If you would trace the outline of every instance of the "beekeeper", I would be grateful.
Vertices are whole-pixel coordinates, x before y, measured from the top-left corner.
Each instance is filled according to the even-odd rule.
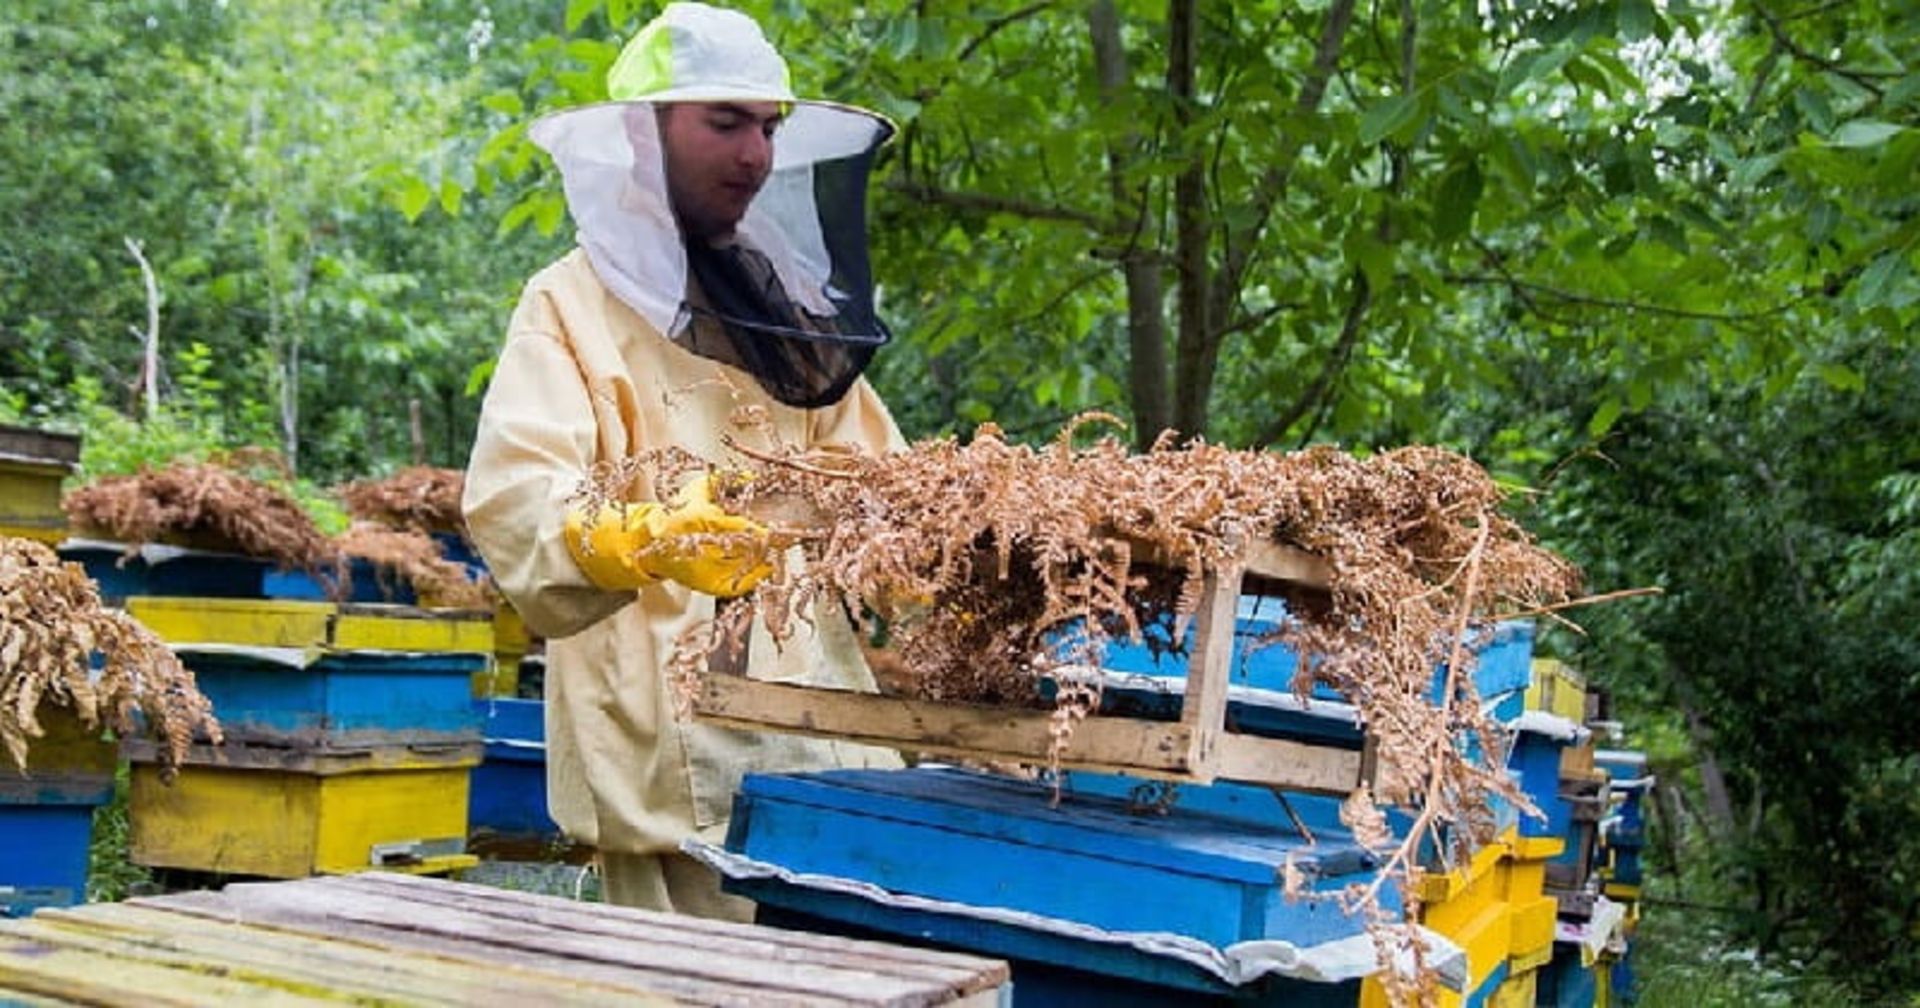
[[[713,873],[678,849],[688,837],[721,840],[743,773],[899,764],[894,752],[784,735],[741,732],[676,719],[662,668],[680,633],[712,617],[716,598],[743,594],[768,572],[763,552],[706,545],[674,551],[670,540],[688,533],[764,534],[754,521],[718,510],[703,475],[682,486],[635,486],[631,506],[586,511],[569,500],[592,466],[673,445],[724,469],[731,459],[723,434],[760,449],[839,443],[881,453],[901,445],[896,425],[861,373],[889,334],[874,313],[863,220],[867,171],[893,127],[872,112],[794,97],[785,63],[748,16],[698,3],[673,3],[629,41],[607,76],[611,101],[562,111],[534,122],[529,134],[558,164],[579,245],[526,284],[483,405],[462,499],[467,522],[496,582],[533,632],[547,639],[546,717],[550,813],[570,838],[597,849],[608,902],[743,920],[752,904],[721,893]],[[757,620],[746,671],[756,677],[872,690],[873,682],[844,613],[820,613],[776,649]]]

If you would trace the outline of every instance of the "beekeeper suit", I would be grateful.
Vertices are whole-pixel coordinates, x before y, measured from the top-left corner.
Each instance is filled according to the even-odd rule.
[[[471,533],[501,590],[546,644],[549,810],[568,837],[598,849],[609,902],[740,919],[751,905],[720,893],[713,875],[677,849],[685,838],[721,839],[743,772],[899,765],[892,751],[677,721],[663,667],[679,634],[712,618],[716,597],[744,594],[769,571],[764,552],[705,545],[674,550],[675,537],[715,531],[750,537],[765,530],[714,505],[704,476],[680,487],[636,485],[630,505],[587,511],[569,500],[593,465],[675,445],[723,469],[731,459],[723,435],[760,449],[840,443],[879,453],[901,445],[896,426],[861,373],[888,333],[873,313],[863,222],[866,173],[892,126],[871,112],[794,98],[784,63],[749,17],[699,4],[674,3],[630,41],[608,75],[612,101],[564,111],[535,122],[529,136],[557,161],[580,246],[533,278],[522,294],[483,406],[462,502]],[[747,651],[749,676],[871,690],[874,684],[844,613],[821,612],[776,647],[758,619]]]

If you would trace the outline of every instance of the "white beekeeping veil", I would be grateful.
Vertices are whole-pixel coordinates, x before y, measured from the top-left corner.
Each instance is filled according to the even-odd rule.
[[[603,284],[658,331],[690,350],[747,371],[774,397],[793,406],[814,407],[837,402],[890,335],[874,312],[865,231],[865,184],[878,148],[893,134],[893,126],[877,114],[843,105],[794,98],[785,64],[749,17],[697,3],[674,3],[630,41],[609,73],[610,101],[557,112],[533,123],[529,137],[555,158],[580,241]],[[657,107],[670,103],[769,103],[787,111],[773,138],[771,171],[729,237],[716,243],[683,235],[672,203]]]

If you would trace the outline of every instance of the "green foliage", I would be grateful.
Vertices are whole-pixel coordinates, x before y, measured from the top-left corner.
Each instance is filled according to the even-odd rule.
[[[117,770],[113,797],[109,802],[95,809],[90,837],[86,898],[88,902],[116,902],[137,894],[152,883],[152,871],[130,861],[130,830],[129,815],[130,771],[124,763]]]

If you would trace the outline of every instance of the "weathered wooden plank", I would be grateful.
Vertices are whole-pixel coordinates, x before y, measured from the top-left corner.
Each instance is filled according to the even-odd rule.
[[[634,934],[636,917],[706,947],[713,947],[714,941],[749,941],[764,946],[769,932],[757,926],[664,914],[597,903],[557,901],[548,896],[436,879],[426,879],[380,873],[367,873],[323,882],[331,888],[392,893],[402,898],[473,908],[477,912],[523,914],[533,910],[555,926],[606,930],[622,935]],[[820,934],[778,931],[777,946],[782,954],[799,953],[822,965],[843,965],[866,969],[883,962],[889,972],[958,985],[955,989],[988,989],[1007,981],[1005,964],[968,955],[858,940]]]
[[[1192,733],[1188,758],[1190,770],[1203,782],[1212,779],[1218,757],[1218,741],[1225,731],[1225,720],[1232,656],[1234,627],[1241,580],[1240,569],[1233,567],[1208,571],[1203,580],[1199,610],[1195,618],[1195,651],[1189,662],[1180,723]]]
[[[1228,732],[1219,738],[1217,778],[1327,795],[1347,796],[1364,780],[1365,760],[1361,751]]]
[[[327,997],[324,991],[300,993],[227,973],[213,963],[199,968],[150,963],[35,936],[11,933],[13,924],[0,929],[0,989],[15,989],[69,1003],[132,1008],[179,1006],[186,1008],[208,1004],[245,1004],[253,1008],[272,1008],[343,1004],[343,999]]]
[[[10,456],[28,460],[57,462],[70,468],[79,462],[82,442],[79,435],[42,430],[9,424],[0,424],[0,456]]]
[[[640,1006],[672,1004],[668,998],[551,975],[533,977],[507,969],[479,970],[438,957],[388,947],[378,949],[343,941],[124,904],[102,904],[79,910],[45,911],[9,930],[139,961],[185,969],[205,969],[215,963],[226,973],[292,989],[325,990],[331,996],[403,1001],[426,1005],[515,1004],[600,1005],[616,995]]]
[[[934,754],[1035,763],[1046,762],[1055,727],[1052,712],[934,702],[747,679],[739,676],[704,674],[692,708],[703,721],[731,727],[832,738]],[[1060,765],[1204,781],[1191,767],[1192,730],[1189,726],[1131,719],[1094,717],[1074,724]]]
[[[929,1005],[953,1000],[947,986],[878,973],[871,959],[864,967],[835,967],[779,956],[780,932],[756,928],[761,940],[720,949],[711,935],[687,934],[673,926],[685,919],[657,914],[651,930],[645,917],[588,928],[579,916],[560,912],[544,922],[522,905],[506,913],[475,912],[387,894],[344,878],[273,884],[233,885],[212,899],[160,898],[179,910],[315,933],[332,933],[344,940],[423,951],[485,964],[506,964],[712,1004],[766,1004]]]

